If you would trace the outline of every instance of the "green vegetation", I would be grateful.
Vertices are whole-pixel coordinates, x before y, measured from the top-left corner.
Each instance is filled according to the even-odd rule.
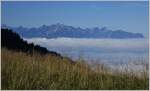
[[[41,56],[40,54],[36,53],[35,52],[32,56],[22,52],[16,52],[8,50],[2,47],[1,52],[1,86],[3,90],[6,89],[16,90],[15,89],[21,90],[26,89],[24,90],[41,89],[45,90],[52,89],[50,90],[55,89],[59,90],[60,89],[64,90],[69,89],[69,90],[73,89],[77,89],[79,90],[83,89],[87,90],[89,89],[93,90],[100,89],[100,90],[105,89],[105,90],[112,89],[143,89],[141,90],[147,89],[148,91],[149,85],[149,79],[147,74],[144,70],[142,76],[137,76],[136,74],[132,74],[132,73],[128,74],[123,72],[110,72],[108,68],[101,65],[96,66],[91,69],[88,64],[87,64],[83,61],[78,61],[75,63],[70,62],[69,59],[65,58],[61,58],[53,55],[45,55]]]

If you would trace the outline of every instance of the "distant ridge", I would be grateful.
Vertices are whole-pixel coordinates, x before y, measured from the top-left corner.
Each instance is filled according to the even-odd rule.
[[[11,27],[3,24],[2,27],[3,28],[9,28],[14,29],[12,30],[18,33],[23,37],[28,38],[38,37],[49,38],[68,37],[71,38],[113,38],[118,39],[135,38],[144,38],[144,36],[140,33],[136,33],[128,32],[121,30],[117,30],[113,31],[109,29],[105,28],[107,27],[97,28],[99,27],[91,28],[87,28],[83,29],[79,27],[68,26],[63,24],[57,23],[58,24],[53,24],[48,26],[46,25],[40,26],[42,27],[34,28],[26,28],[22,26],[16,27]]]

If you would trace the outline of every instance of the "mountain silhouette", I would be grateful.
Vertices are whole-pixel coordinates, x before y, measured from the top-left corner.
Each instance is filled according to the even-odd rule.
[[[19,36],[20,35],[16,33],[9,29],[1,29],[1,46],[11,50],[20,51],[22,51],[27,53],[32,54],[35,52],[37,52],[41,54],[50,54],[58,56],[62,57],[61,56],[61,55],[55,52],[51,51],[49,51],[45,48],[38,45],[34,45],[33,43],[27,43],[27,41],[25,41]]]
[[[16,27],[11,27],[6,25],[2,25],[2,28],[9,28],[16,32],[23,37],[28,38],[38,37],[51,38],[65,37],[74,38],[114,38],[118,39],[135,38],[144,38],[144,36],[140,33],[136,33],[128,32],[121,30],[112,30],[105,28],[107,27],[97,28],[99,27],[92,28],[88,28],[82,29],[84,28],[76,27],[68,26],[63,24],[57,23],[58,24],[53,24],[48,26],[46,25],[40,26],[42,27],[34,28],[26,28],[22,26]]]

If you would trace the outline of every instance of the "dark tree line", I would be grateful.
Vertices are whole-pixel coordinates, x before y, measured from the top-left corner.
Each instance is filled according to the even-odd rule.
[[[32,54],[35,52],[37,52],[41,54],[45,54],[49,53],[57,56],[61,56],[61,55],[55,52],[49,51],[45,48],[43,47],[38,46],[40,45],[35,45],[32,43],[27,43],[27,41],[25,41],[19,36],[20,35],[16,33],[9,29],[1,29],[1,46],[4,47],[5,47],[12,50],[18,51],[22,51],[27,53]]]

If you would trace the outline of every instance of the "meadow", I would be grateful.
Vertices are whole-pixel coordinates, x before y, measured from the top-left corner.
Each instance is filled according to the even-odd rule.
[[[81,59],[74,61],[76,62],[71,62],[70,59],[66,58],[61,58],[50,54],[42,55],[35,53],[32,55],[27,54],[22,52],[19,52],[11,51],[5,48],[1,48],[1,89],[4,90],[37,90],[35,89],[42,90],[83,90],[81,89],[88,90],[120,90],[118,89],[125,90],[149,90],[149,86],[148,65],[147,64],[141,73],[140,71],[141,75],[137,75],[135,72],[129,71],[127,70],[123,72],[119,71],[111,71],[111,70],[107,65],[97,64],[92,65],[92,67],[83,60]]]

